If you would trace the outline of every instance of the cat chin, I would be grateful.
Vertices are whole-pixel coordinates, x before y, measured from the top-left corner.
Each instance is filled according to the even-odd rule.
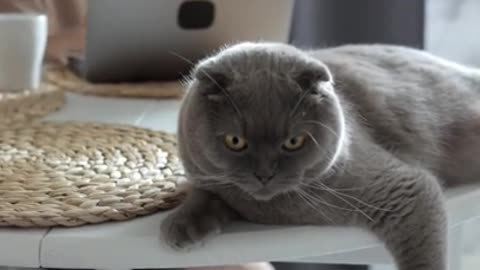
[[[259,190],[254,192],[250,192],[250,194],[255,200],[260,201],[270,201],[280,193],[276,192],[266,189],[261,189]]]
[[[262,194],[254,193],[256,194],[251,194],[251,195],[255,200],[260,201],[269,201],[273,199],[276,195],[277,194]]]

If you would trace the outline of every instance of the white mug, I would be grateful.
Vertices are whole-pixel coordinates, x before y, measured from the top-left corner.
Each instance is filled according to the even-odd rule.
[[[34,90],[39,88],[42,77],[42,64],[45,53],[48,31],[47,15],[39,14],[30,14],[0,13],[0,92],[6,92],[19,91],[27,89]]]

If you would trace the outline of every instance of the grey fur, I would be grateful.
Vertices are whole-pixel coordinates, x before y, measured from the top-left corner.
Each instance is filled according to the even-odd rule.
[[[193,188],[190,199],[161,226],[165,237],[174,248],[184,249],[200,242],[235,218],[266,224],[331,224],[362,227],[372,231],[383,240],[395,259],[400,270],[446,270],[446,216],[441,187],[474,181],[480,175],[478,158],[480,151],[480,72],[446,61],[421,51],[395,46],[373,45],[352,45],[307,52],[286,45],[266,43],[242,43],[225,49],[201,62],[195,69],[181,111],[178,130],[179,152]],[[222,135],[235,133],[248,139],[248,149],[241,153],[233,152],[225,148]],[[286,152],[280,148],[283,141],[300,133],[308,135],[304,147],[295,152]],[[259,172],[273,177],[265,186],[254,175]]]

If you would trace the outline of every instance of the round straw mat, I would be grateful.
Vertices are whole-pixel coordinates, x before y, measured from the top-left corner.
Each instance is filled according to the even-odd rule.
[[[57,64],[50,64],[47,70],[46,77],[48,82],[70,92],[75,92],[85,94],[104,96],[132,97],[145,98],[161,98],[165,99],[170,98],[180,98],[183,94],[183,87],[181,83],[176,81],[164,82],[131,83],[106,83],[92,84],[80,78],[63,65]]]
[[[65,102],[64,93],[57,87],[44,82],[38,90],[27,90],[16,92],[0,92],[0,130],[11,127],[13,125],[23,125],[43,117],[50,113],[55,111],[61,108]]]
[[[183,179],[183,170],[175,153],[176,142],[174,136],[166,133],[126,126],[112,126],[100,124],[76,123],[50,123],[46,122],[0,132],[0,226],[36,227],[55,226],[74,226],[111,221],[120,221],[175,207],[184,198]]]

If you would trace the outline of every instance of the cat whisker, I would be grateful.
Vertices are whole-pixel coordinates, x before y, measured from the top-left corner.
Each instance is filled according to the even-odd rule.
[[[303,191],[300,189],[298,189],[296,193],[305,203],[308,206],[312,209],[317,212],[323,217],[329,221],[330,223],[334,225],[335,223],[330,217],[318,207],[307,197],[305,196],[304,191]]]
[[[290,191],[292,190],[288,191],[284,193],[281,194],[285,195],[286,199],[286,203],[288,207],[295,207],[296,203],[295,205],[295,200],[293,195],[295,194],[295,191]],[[275,207],[277,206],[276,204]]]
[[[359,186],[348,188],[330,188],[338,192],[347,191],[354,191],[363,190],[367,188],[369,188],[376,187],[374,186],[385,184],[381,181],[377,181],[379,182],[372,182],[366,185]],[[318,177],[307,177],[303,179],[305,180],[316,181],[318,180]],[[378,174],[382,174],[388,171],[391,168],[384,168],[383,170],[378,173]],[[311,184],[317,184],[316,182],[312,182]]]
[[[300,106],[304,100],[305,100],[306,96],[310,94],[309,91],[305,91],[300,97],[299,99],[291,111],[289,115],[291,117],[293,117]],[[298,84],[296,85],[300,88],[301,88]]]
[[[329,164],[326,168],[322,173],[323,177],[327,173],[331,173],[336,170],[336,165],[337,165],[333,160],[335,157],[335,153],[332,153],[330,149],[327,147],[323,147],[323,149],[313,135],[309,132],[305,130],[303,132],[310,138],[317,148],[319,150],[324,153],[325,159],[328,163]]]
[[[303,130],[303,131],[312,141],[319,150],[324,152],[328,155],[333,155],[330,150],[326,147],[322,148],[318,142],[313,135],[309,131]],[[332,158],[327,156],[329,160],[330,158]]]
[[[345,192],[349,191],[353,191],[364,190],[364,189],[373,187],[377,185],[384,184],[381,182],[377,182],[375,183],[371,183],[367,185],[359,186],[348,188],[338,188],[332,189],[338,192],[340,192],[345,191]],[[308,177],[303,179],[306,180],[316,181],[319,179],[315,177]]]
[[[377,210],[386,212],[390,212],[392,211],[391,209],[387,209],[375,206],[376,205],[372,205],[354,196],[353,196],[343,193],[333,190],[331,191],[335,192],[335,193],[340,195],[351,199],[361,204],[374,210]]]
[[[317,197],[313,194],[305,190],[303,190],[303,194],[307,196],[313,200],[319,203],[332,208],[341,210],[353,212],[358,211],[357,209],[346,208],[335,205],[330,203],[326,201],[321,198]]]
[[[244,119],[243,115],[231,96],[227,90],[206,71],[203,69],[199,69],[199,71],[203,73],[213,84],[219,88],[229,101],[236,112],[242,119]],[[180,59],[193,66],[197,65],[194,62],[187,58],[173,51],[168,51],[168,53],[179,58]]]
[[[322,188],[322,190],[326,191],[332,195],[333,196],[342,201],[348,205],[352,207],[358,211],[358,213],[359,213],[369,220],[373,222],[373,218],[371,217],[366,213],[358,207],[348,200],[343,197],[344,195],[344,194],[336,192],[335,192],[331,189],[323,185]],[[349,196],[352,197],[354,196]]]
[[[361,204],[366,207],[376,210],[388,212],[390,212],[393,210],[381,208],[370,204],[356,197],[339,191],[331,188],[322,183],[318,182],[314,183],[319,185],[320,186],[316,186],[316,188],[318,188],[322,189],[322,190],[331,192],[332,195],[335,194],[342,197],[343,198],[348,198],[353,200]],[[315,187],[315,184],[310,186],[315,188]],[[309,183],[312,184],[313,184],[313,183]]]
[[[300,122],[300,123],[313,124],[318,125],[326,129],[333,135],[337,138],[339,138],[338,134],[330,127],[323,123],[319,121],[311,120],[305,120]]]
[[[307,136],[309,137],[319,150],[323,150],[325,149],[321,149],[321,148],[318,142],[315,138],[310,132],[306,131],[304,131]]]
[[[375,186],[378,185],[383,184],[382,182],[379,182],[375,183],[371,183],[367,185],[355,187],[349,188],[338,188],[332,189],[337,192],[348,191],[352,191],[365,190],[366,188],[370,188]],[[346,195],[345,193],[344,195]]]

